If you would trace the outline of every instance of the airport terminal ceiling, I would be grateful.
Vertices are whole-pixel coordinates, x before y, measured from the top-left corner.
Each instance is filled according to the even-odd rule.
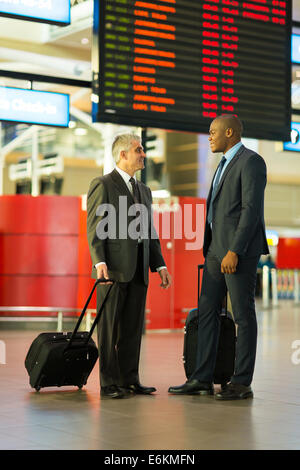
[[[258,111],[265,114],[265,126],[259,125],[260,129],[253,127],[252,137],[264,137],[259,131],[268,133],[267,138],[274,139],[277,131],[283,136],[288,135],[287,118],[289,112],[288,108],[283,109],[284,95],[289,93],[288,87],[284,85],[286,78],[280,64],[279,54],[273,54],[271,36],[265,51],[260,53],[271,52],[268,60],[269,76],[258,72],[263,70],[263,59],[256,62],[250,59],[261,48],[249,49],[249,62],[245,61],[240,55],[248,35],[254,37],[251,28],[240,36],[240,50],[220,49],[220,53],[232,55],[222,58],[224,67],[220,67],[220,73],[225,71],[229,75],[222,75],[223,79],[231,80],[231,83],[217,83],[217,93],[215,90],[216,84],[203,80],[198,90],[202,97],[201,107],[198,111],[200,125],[196,121],[194,112],[185,114],[187,108],[194,110],[191,90],[195,83],[186,81],[181,74],[184,69],[190,73],[191,60],[190,53],[185,55],[183,36],[189,36],[191,41],[195,40],[195,33],[188,31],[189,22],[193,20],[190,13],[193,7],[198,7],[199,3],[191,0],[174,0],[173,3],[180,13],[173,26],[178,26],[180,41],[178,48],[172,52],[178,54],[179,74],[174,70],[174,78],[167,88],[164,76],[166,72],[164,68],[159,76],[161,83],[155,84],[156,89],[167,92],[157,97],[168,99],[169,103],[155,103],[156,109],[167,107],[174,108],[170,121],[164,116],[159,117],[162,122],[158,127],[176,129],[180,115],[184,115],[184,126],[187,130],[206,132],[215,111],[214,106],[219,106],[218,111],[243,113],[243,107],[239,108],[241,102],[249,110],[249,127],[253,126],[252,114],[256,107],[250,102],[266,100],[265,110]],[[0,70],[62,77],[83,80],[89,83],[92,79],[91,60],[92,50],[93,0],[72,0],[72,25],[61,27],[1,17]],[[4,77],[0,77],[1,84],[8,86],[30,87],[52,91],[69,91],[73,110],[89,121],[91,113],[91,90],[65,86],[58,84],[40,83]],[[241,20],[245,22],[247,18],[237,18],[235,14],[227,10],[228,23],[222,23],[223,26],[238,28]],[[214,60],[217,49],[202,45],[202,57],[205,61]],[[257,21],[257,35],[263,34],[262,29],[278,28],[278,23]],[[300,0],[293,0],[293,20],[300,21]],[[254,74],[249,86],[252,91],[247,92],[247,79],[245,82],[245,71],[249,65]],[[283,53],[287,39],[283,36],[275,38],[276,46]],[[236,83],[229,73],[236,72],[235,65],[240,61],[241,67],[241,76]],[[155,12],[146,7],[152,2],[136,2],[128,0],[129,4],[137,3],[143,6],[138,8],[144,13]],[[276,12],[271,19],[281,18],[280,6],[289,2],[277,2]],[[198,15],[213,15],[213,11],[199,8]],[[136,111],[135,115],[141,118],[141,125],[145,124],[150,125],[148,120],[143,121],[144,113]],[[101,47],[105,47],[105,53],[115,42],[106,40]],[[266,92],[262,95],[261,91],[254,90],[255,86],[261,84],[265,80],[263,85]],[[178,77],[184,85],[181,92],[175,82]],[[269,122],[279,123],[280,129],[273,130]],[[133,121],[126,115],[128,125],[134,125],[137,121]],[[235,32],[223,30],[223,34],[234,36]],[[208,7],[217,3],[217,2],[201,2]],[[185,13],[181,7],[189,4],[189,10]],[[247,3],[259,5],[263,3],[255,0]],[[249,9],[248,21],[255,21],[250,17],[253,11]],[[279,82],[282,78],[281,86],[285,93],[279,92]],[[107,2],[112,6],[117,5],[116,0]],[[211,69],[215,65],[206,63],[206,67]],[[135,105],[143,105],[142,101],[136,100]],[[200,65],[193,64],[195,73]],[[202,35],[208,30],[201,26]],[[218,102],[212,99],[216,93],[218,97]],[[228,44],[234,45],[234,41],[227,40]],[[214,42],[212,38],[206,38],[206,41]],[[146,95],[143,91],[134,95]],[[171,104],[176,101],[178,109]],[[104,118],[96,119],[106,121],[107,113]],[[160,16],[167,13],[157,11]],[[146,66],[146,64],[135,64],[135,66]],[[184,19],[185,27],[180,24]],[[280,25],[282,32],[285,25]],[[166,62],[173,62],[170,57]],[[156,122],[152,118],[151,125]],[[140,49],[146,48],[139,44]],[[242,2],[232,2],[240,5]],[[171,3],[164,3],[172,7]],[[146,46],[150,50],[153,46]],[[104,73],[109,72],[106,67]],[[162,1],[156,4],[163,5]],[[258,109],[261,104],[257,102]],[[106,93],[110,91],[108,86]],[[166,113],[155,113],[162,115]],[[138,35],[136,39],[141,39]],[[228,67],[229,62],[232,66]]]

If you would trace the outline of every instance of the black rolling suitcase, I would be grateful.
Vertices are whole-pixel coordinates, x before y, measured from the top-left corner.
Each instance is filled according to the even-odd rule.
[[[100,318],[100,316],[113,284],[111,284],[89,332],[78,332],[79,327],[83,318],[92,296],[97,285],[104,280],[98,279],[95,283],[77,322],[73,332],[60,333],[40,333],[32,343],[28,351],[25,361],[25,366],[29,375],[29,379],[30,385],[38,391],[43,387],[59,386],[68,386],[73,385],[81,388],[85,385],[90,374],[98,358],[98,350],[96,345],[92,338],[92,334]]]
[[[220,331],[216,364],[214,374],[214,384],[224,384],[228,382],[233,374],[234,370],[236,339],[236,333],[235,324],[230,314],[227,310],[227,295],[226,295],[220,314]],[[200,292],[200,271],[203,267],[203,265],[198,265],[198,307],[190,311],[186,320],[184,331],[184,339],[183,358],[185,373],[188,380],[195,370],[198,336],[198,315]]]

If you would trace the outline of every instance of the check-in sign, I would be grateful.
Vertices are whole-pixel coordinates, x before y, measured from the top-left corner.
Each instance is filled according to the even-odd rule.
[[[54,126],[64,127],[68,127],[69,123],[69,95],[57,93],[6,87],[0,87],[0,121],[22,122],[23,123]]]
[[[291,140],[288,142],[284,142],[283,145],[283,150],[290,151],[295,151],[300,152],[300,122],[292,122],[291,125]]]
[[[292,46],[291,55],[291,59],[292,63],[300,63],[300,35],[292,34],[291,37],[291,48]]]
[[[35,21],[61,25],[65,25],[70,24],[70,0],[0,0],[0,15]]]

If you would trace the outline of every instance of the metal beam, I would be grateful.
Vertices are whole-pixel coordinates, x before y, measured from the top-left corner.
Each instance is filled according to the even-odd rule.
[[[92,88],[92,81],[74,79],[54,76],[51,76],[36,74],[20,72],[4,70],[0,70],[0,77],[7,77],[15,79],[23,80],[27,80],[33,82],[37,82],[58,84],[71,86],[85,88]]]

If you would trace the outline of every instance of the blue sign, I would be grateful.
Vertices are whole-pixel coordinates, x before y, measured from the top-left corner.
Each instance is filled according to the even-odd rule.
[[[0,0],[0,15],[4,16],[15,17],[22,19],[37,21],[61,25],[65,25],[70,24],[70,0]]]
[[[300,122],[292,122],[291,125],[291,141],[283,143],[283,149],[286,150],[291,151],[295,151],[299,152],[300,150]]]
[[[51,92],[5,87],[0,87],[0,121],[8,121],[51,126],[68,127],[69,123],[69,95]]]
[[[291,45],[292,49],[291,54],[291,59],[292,63],[300,63],[300,35],[292,34],[291,39]]]

